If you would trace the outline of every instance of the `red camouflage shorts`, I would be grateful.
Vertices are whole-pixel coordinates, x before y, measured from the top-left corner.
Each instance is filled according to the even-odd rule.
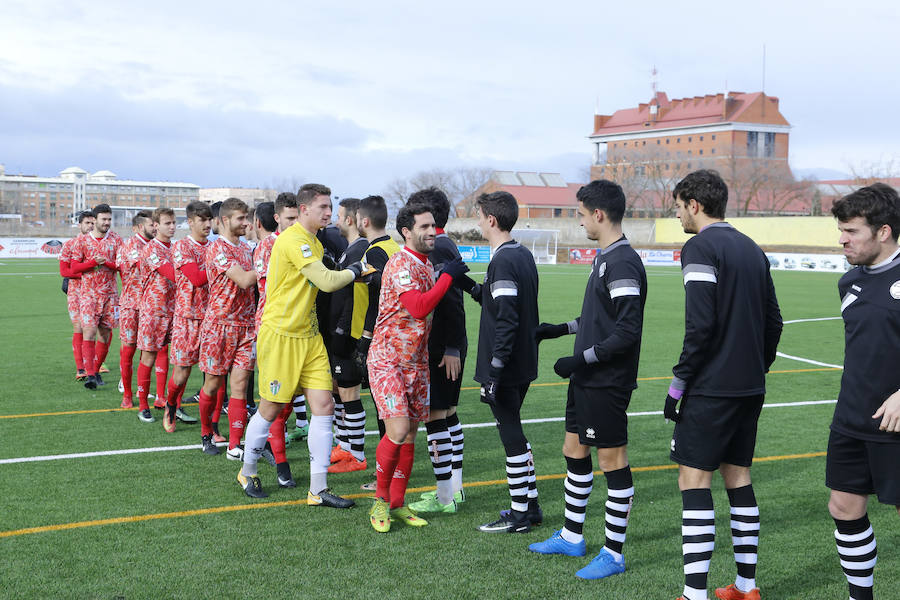
[[[157,352],[166,347],[170,343],[172,318],[171,316],[152,316],[142,315],[139,320],[137,347],[142,351]]]
[[[80,326],[81,322],[80,315],[80,304],[79,291],[70,289],[70,291],[67,295],[67,308],[70,319],[71,322]]]
[[[368,367],[370,389],[380,417],[382,419],[402,417],[421,422],[427,421],[430,414],[429,379],[429,367],[427,363],[419,365],[400,365],[376,362],[369,362]]]
[[[190,319],[175,315],[172,324],[170,362],[174,365],[188,367],[198,363],[200,354],[200,331],[202,323],[202,319]]]
[[[251,325],[246,327],[216,323],[204,320],[200,330],[200,358],[199,362],[201,371],[208,374],[218,376],[227,374],[234,368],[253,372],[255,365],[256,352],[255,343],[255,327]]]
[[[139,313],[138,309],[134,308],[128,308],[120,307],[119,312],[119,333],[121,343],[133,346],[136,345],[138,333]]]
[[[82,290],[80,296],[80,301],[79,305],[81,324],[83,328],[94,328],[98,327],[108,329],[113,329],[118,327],[118,298],[115,296],[98,296]]]

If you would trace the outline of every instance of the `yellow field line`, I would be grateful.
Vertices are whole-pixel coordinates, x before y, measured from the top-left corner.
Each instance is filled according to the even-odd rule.
[[[114,407],[103,409],[75,410],[52,412],[5,415],[0,415],[0,419],[15,419],[39,417],[92,414],[113,412],[130,411],[135,411],[139,408],[124,408]],[[785,374],[830,371],[841,371],[841,369],[828,367],[829,368],[815,368],[783,370],[775,370],[768,372],[771,374]],[[568,385],[568,379],[556,382],[533,383],[530,387],[544,387]],[[658,377],[646,377],[638,378],[637,381],[641,382],[667,380],[671,379],[671,376],[662,376]],[[481,389],[477,386],[470,386],[468,387],[462,387],[461,390],[468,391]],[[370,396],[369,392],[363,392],[361,396]]]
[[[0,538],[12,537],[108,525],[133,523],[156,520],[208,515],[239,511],[262,509],[278,507],[299,506],[308,505],[306,498],[297,500],[234,505],[172,512],[130,516],[25,528],[13,530],[0,531]],[[768,462],[823,457],[827,452],[804,453],[754,458],[754,462]],[[632,472],[647,472],[678,469],[678,464],[632,467]],[[507,485],[506,479],[499,479],[464,483],[465,488]],[[565,479],[566,473],[537,476],[538,481]],[[372,493],[345,494],[345,498],[358,499],[374,497]],[[407,493],[415,493],[434,490],[434,485],[425,487],[409,488]],[[601,474],[603,471],[595,471],[594,474]]]

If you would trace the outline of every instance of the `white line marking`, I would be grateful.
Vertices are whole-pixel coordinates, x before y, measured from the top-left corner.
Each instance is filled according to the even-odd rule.
[[[22,273],[16,272],[18,273],[0,273],[0,276],[23,276],[44,275],[55,275],[59,276],[59,272],[20,272]]]
[[[780,352],[776,352],[777,356],[784,358],[793,360],[818,366],[834,368],[843,369],[843,365],[839,365],[822,362],[800,357],[790,355]]]
[[[825,321],[839,320],[843,318],[839,316],[837,317],[809,318],[807,319],[798,319],[783,321],[783,324],[787,325],[788,324]]]
[[[53,455],[0,459],[0,465],[82,458],[100,457],[187,450],[198,450],[202,448],[200,444],[190,445],[127,449]],[[838,400],[819,400],[817,401],[805,401],[764,404],[762,408],[775,408],[792,407],[827,404],[834,404]],[[564,417],[524,419],[522,424],[533,424],[557,422],[564,422]],[[629,417],[646,416],[663,416],[663,411],[644,411],[628,413]],[[497,426],[492,422],[463,425],[463,429],[471,429]],[[366,436],[378,435],[379,431],[365,431]],[[217,446],[224,446],[228,442],[222,442]],[[419,431],[425,431],[425,427],[420,427]]]

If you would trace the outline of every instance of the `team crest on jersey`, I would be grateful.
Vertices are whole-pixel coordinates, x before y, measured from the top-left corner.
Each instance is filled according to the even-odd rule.
[[[271,394],[273,395],[277,395],[281,388],[281,383],[277,380],[272,380],[269,385]]]
[[[139,252],[135,249],[132,249],[129,253],[129,258],[134,261],[138,260],[139,256]]]
[[[176,262],[181,262],[182,258],[182,253],[178,250],[176,250],[173,255]]]
[[[599,267],[598,270],[598,277],[603,277],[605,273],[607,264],[606,262],[602,262]]]
[[[307,244],[303,244],[301,247],[301,251],[302,255],[304,258],[308,258],[312,256],[312,252],[311,247]]]
[[[890,294],[893,299],[900,299],[900,280],[893,282],[890,288]]]
[[[159,264],[160,260],[156,253],[151,253],[148,258],[149,262],[153,265],[155,265]]]
[[[400,285],[404,286],[411,285],[412,281],[411,275],[408,270],[404,270],[397,273],[397,280]]]
[[[228,262],[227,258],[223,253],[219,253],[215,258],[216,263],[220,266],[224,267],[227,263]]]
[[[257,259],[255,266],[256,270],[260,272],[263,270],[263,260],[260,258],[261,259]]]

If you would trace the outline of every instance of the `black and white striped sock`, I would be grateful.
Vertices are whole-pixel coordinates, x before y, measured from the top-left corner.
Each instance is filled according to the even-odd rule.
[[[520,512],[526,512],[528,508],[529,476],[531,459],[530,452],[526,452],[506,457],[506,468],[509,491],[511,498],[511,509]]]
[[[365,433],[366,413],[361,400],[357,399],[345,403],[343,407],[343,425],[346,437],[350,447],[349,452],[359,461],[365,461],[364,447]]]
[[[334,437],[337,441],[339,446],[344,450],[349,451],[350,447],[344,421],[344,404],[338,393],[332,393],[334,404],[334,420],[335,432]]]
[[[298,395],[293,398],[292,405],[296,420],[296,427],[301,427],[308,426],[308,422],[305,398],[305,395]]]
[[[752,485],[748,485],[743,487],[726,490],[729,498],[731,519],[730,524],[734,554],[737,570],[735,586],[739,591],[747,593],[756,588],[755,576],[757,561],[760,525],[760,515]]]
[[[682,491],[683,512],[682,517],[682,543],[685,583],[683,594],[684,600],[707,600],[707,580],[710,562],[714,547],[715,535],[715,515],[712,495],[710,489],[689,489]]]
[[[841,566],[848,583],[851,600],[872,600],[874,580],[873,574],[875,565],[877,561],[877,549],[875,536],[867,514],[859,519],[853,520],[843,520],[835,519],[836,529],[834,533]]]
[[[605,472],[608,490],[605,508],[605,549],[618,560],[622,558],[628,520],[632,506],[634,493],[633,481],[630,466],[626,466],[613,471]]]
[[[531,444],[526,441],[526,447],[528,458],[528,480],[527,497],[529,501],[536,502],[538,497],[538,491],[536,485],[536,476],[534,459]]]
[[[462,482],[462,469],[464,449],[464,433],[457,414],[455,413],[446,418],[447,423],[452,445],[452,459],[451,463],[452,471],[451,480],[454,493],[462,491],[463,487]]]
[[[562,538],[571,543],[580,543],[583,539],[583,524],[585,520],[587,503],[592,490],[593,477],[591,456],[581,458],[574,458],[566,457],[567,469],[566,479],[564,484],[565,494],[565,522],[560,534]]]
[[[426,423],[428,450],[436,480],[438,501],[442,504],[449,504],[453,499],[453,491],[451,479],[452,471],[452,443],[445,419],[437,419]]]

